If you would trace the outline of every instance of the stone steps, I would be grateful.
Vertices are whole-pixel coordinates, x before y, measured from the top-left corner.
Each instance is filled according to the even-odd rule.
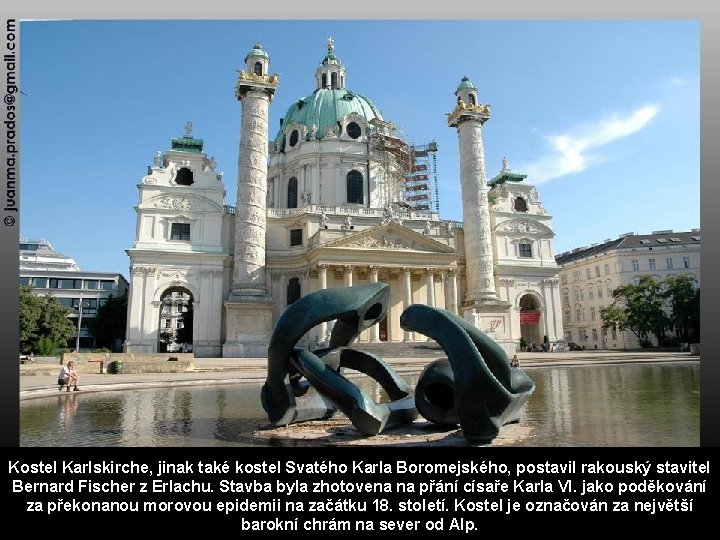
[[[437,358],[446,356],[441,347],[434,340],[425,342],[412,342],[408,343],[402,342],[355,343],[350,346],[353,348],[374,354],[383,358]]]

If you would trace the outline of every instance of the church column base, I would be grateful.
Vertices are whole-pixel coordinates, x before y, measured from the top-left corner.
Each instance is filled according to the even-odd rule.
[[[237,302],[229,300],[225,302],[226,318],[225,341],[222,346],[222,356],[234,358],[266,358],[268,347],[272,332],[273,303],[269,298],[263,301]]]
[[[484,304],[466,306],[461,309],[462,317],[469,322],[482,331],[500,345],[510,357],[516,353],[519,345],[510,334],[510,328],[511,306],[505,302],[499,301],[495,302],[488,302]]]
[[[123,352],[127,353],[138,354],[152,354],[157,352],[157,343],[137,342],[127,342],[123,348]]]
[[[205,342],[193,341],[193,353],[196,358],[214,358],[221,357],[223,348],[222,344],[218,341],[207,341]]]

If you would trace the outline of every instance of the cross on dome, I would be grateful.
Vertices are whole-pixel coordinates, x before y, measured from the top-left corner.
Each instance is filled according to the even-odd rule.
[[[330,52],[334,51],[334,41],[332,37],[328,37],[327,40],[327,46],[328,52]]]

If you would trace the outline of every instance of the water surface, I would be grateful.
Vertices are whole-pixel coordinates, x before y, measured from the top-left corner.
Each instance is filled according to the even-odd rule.
[[[536,383],[536,390],[526,406],[521,424],[531,428],[532,436],[513,444],[519,446],[647,446],[696,447],[700,445],[699,362],[666,363],[532,368],[525,370]],[[195,446],[203,447],[264,445],[251,434],[268,421],[260,403],[260,384],[234,384],[209,386],[188,386],[88,393],[61,393],[57,396],[25,400],[20,403],[20,442],[22,446],[147,446],[154,447]],[[372,381],[363,381],[362,388],[380,401],[382,393]],[[418,373],[404,378],[414,386]]]

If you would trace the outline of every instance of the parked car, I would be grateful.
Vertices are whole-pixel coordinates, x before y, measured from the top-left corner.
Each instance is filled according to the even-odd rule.
[[[580,351],[585,350],[585,346],[583,345],[572,342],[569,342],[568,345],[569,350],[574,351]]]
[[[551,348],[551,351],[558,352],[567,352],[570,350],[566,341],[562,340],[559,340],[555,342]]]

